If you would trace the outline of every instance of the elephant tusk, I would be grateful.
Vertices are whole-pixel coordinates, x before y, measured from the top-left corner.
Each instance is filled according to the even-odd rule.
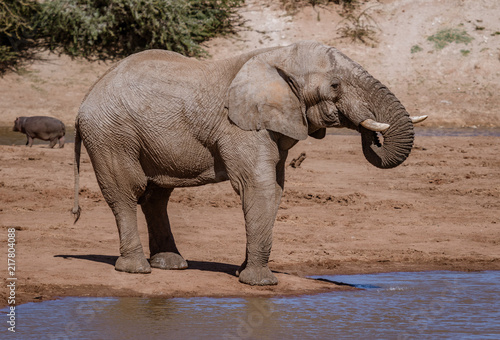
[[[416,116],[410,117],[411,120],[413,124],[416,124],[421,122],[428,118],[428,115],[423,115],[421,116]]]
[[[384,123],[380,123],[375,121],[371,119],[366,119],[360,123],[360,125],[369,130],[377,132],[383,132],[387,130],[390,126],[389,124]]]

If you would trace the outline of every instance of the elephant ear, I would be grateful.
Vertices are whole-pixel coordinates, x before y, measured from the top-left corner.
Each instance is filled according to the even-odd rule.
[[[277,132],[297,140],[307,139],[308,134],[308,127],[306,118],[300,102],[297,96],[298,84],[295,78],[281,68],[276,65],[275,59],[277,53],[284,53],[281,49],[256,56],[245,63],[230,85],[228,103],[229,119],[240,128],[248,131],[266,129]]]

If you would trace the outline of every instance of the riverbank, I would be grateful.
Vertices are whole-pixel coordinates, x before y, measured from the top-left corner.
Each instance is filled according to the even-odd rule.
[[[71,215],[73,184],[73,145],[68,143],[64,149],[49,149],[47,145],[23,146],[0,146],[1,179],[0,184],[1,244],[7,244],[8,228],[16,229],[16,303],[45,300],[61,296],[261,296],[311,293],[346,288],[304,278],[308,275],[433,270],[499,270],[500,209],[500,141],[499,137],[417,137],[412,154],[402,166],[391,170],[379,170],[367,163],[362,154],[359,136],[329,135],[323,140],[307,140],[292,148],[289,161],[305,152],[306,158],[299,168],[287,167],[285,192],[275,226],[270,268],[277,273],[280,283],[272,287],[251,287],[240,283],[233,273],[244,259],[245,235],[243,218],[238,197],[227,182],[200,187],[174,190],[169,207],[169,214],[179,249],[189,263],[189,269],[181,271],[164,271],[156,269],[149,275],[136,275],[117,272],[113,266],[119,252],[118,236],[113,215],[101,196],[87,153],[83,154],[80,179],[82,216],[76,225]],[[147,229],[143,215],[139,213],[139,225],[144,251],[148,256]],[[2,290],[1,302],[5,306],[7,290]]]

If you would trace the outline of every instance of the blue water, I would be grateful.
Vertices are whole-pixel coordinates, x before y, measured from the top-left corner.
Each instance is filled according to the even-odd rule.
[[[174,298],[170,299],[152,298],[64,298],[59,300],[24,304],[17,307],[16,334],[8,334],[6,323],[2,322],[4,329],[0,334],[1,339],[500,339],[500,271],[472,272],[468,273],[440,271],[436,272],[391,273],[364,275],[323,276],[319,278],[356,286],[359,290],[339,291],[314,295],[266,298]],[[1,317],[6,319],[6,309],[2,309]]]

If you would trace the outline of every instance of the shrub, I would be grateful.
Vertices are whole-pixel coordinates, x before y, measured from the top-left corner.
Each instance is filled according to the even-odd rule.
[[[112,59],[125,56],[145,49],[160,48],[175,51],[188,56],[199,56],[206,53],[198,44],[214,36],[231,32],[233,27],[241,23],[241,18],[236,14],[236,9],[244,0],[56,0],[43,2],[43,11],[36,21],[49,49],[75,57],[83,57],[89,59]]]
[[[33,58],[34,52],[35,42],[33,38],[34,34],[34,30],[30,20],[39,12],[39,5],[36,1],[28,0],[4,0],[0,2],[0,75],[4,74],[7,70],[14,70],[23,65],[23,63]]]
[[[188,56],[199,56],[207,54],[199,44],[212,37],[234,32],[237,27],[243,23],[241,16],[235,11],[245,0],[59,0],[47,1],[25,0],[0,0],[0,76],[8,70],[14,70],[27,61],[32,60],[39,49],[47,49],[75,57],[83,57],[89,59],[111,59],[120,58],[146,49],[159,48],[175,51]]]

